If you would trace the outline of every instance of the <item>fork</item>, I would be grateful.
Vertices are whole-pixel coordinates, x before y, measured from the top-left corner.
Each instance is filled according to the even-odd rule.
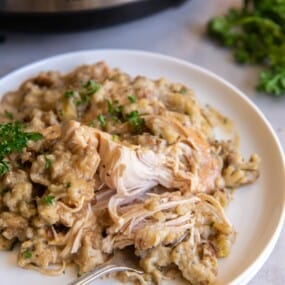
[[[143,274],[143,272],[139,266],[138,262],[138,258],[134,255],[134,249],[124,248],[124,249],[117,251],[111,259],[105,263],[96,267],[95,269],[91,271],[86,273],[77,279],[67,284],[70,285],[85,285],[106,274],[113,272],[126,271],[130,271],[134,272],[138,274]]]

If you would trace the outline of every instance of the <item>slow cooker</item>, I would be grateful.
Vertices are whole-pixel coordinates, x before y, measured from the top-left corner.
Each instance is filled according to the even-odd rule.
[[[80,28],[83,26],[98,26],[112,24],[129,20],[133,20],[146,15],[160,11],[163,9],[180,4],[186,0],[0,0],[0,29],[14,28],[19,29],[31,29],[39,30],[56,28],[58,30],[68,28]]]

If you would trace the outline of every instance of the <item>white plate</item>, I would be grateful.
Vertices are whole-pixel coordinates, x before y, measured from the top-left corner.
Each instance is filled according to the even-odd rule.
[[[240,136],[241,142],[241,151],[244,156],[248,156],[252,152],[258,153],[262,158],[261,171],[261,177],[252,185],[237,190],[234,200],[226,210],[227,215],[237,231],[238,235],[230,256],[219,262],[218,284],[245,284],[256,274],[270,254],[279,236],[284,218],[285,208],[285,177],[284,156],[275,134],[263,115],[239,90],[215,75],[199,67],[180,60],[160,55],[136,51],[120,50],[97,50],[93,51],[84,51],[57,56],[29,65],[14,72],[0,80],[0,96],[6,92],[17,88],[22,81],[44,70],[58,70],[62,72],[68,72],[78,65],[95,63],[100,60],[104,60],[112,67],[117,67],[132,75],[145,75],[152,78],[157,78],[163,76],[171,80],[184,83],[193,89],[200,101],[211,105],[233,120]],[[14,285],[18,284],[41,285],[50,284],[54,285],[65,284],[73,277],[70,273],[57,277],[47,277],[35,272],[18,268],[16,264],[16,255],[12,253],[0,253],[0,276],[1,284]],[[93,284],[119,284],[115,281],[100,280]]]

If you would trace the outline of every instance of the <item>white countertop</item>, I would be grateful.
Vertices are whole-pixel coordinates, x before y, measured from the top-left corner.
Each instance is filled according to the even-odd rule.
[[[242,90],[263,112],[270,122],[277,133],[284,150],[285,146],[285,97],[278,98],[257,94],[254,90],[258,75],[258,67],[250,66],[241,67],[234,64],[230,53],[226,50],[216,46],[205,37],[205,26],[208,19],[217,14],[222,14],[231,6],[240,5],[242,1],[207,0],[193,0],[185,3],[179,7],[167,10],[151,16],[132,22],[115,26],[79,32],[55,34],[26,34],[4,33],[7,38],[5,43],[0,43],[0,77],[21,66],[34,61],[57,54],[83,49],[116,48],[137,49],[156,52],[173,56],[195,63],[210,70],[226,79]],[[285,232],[284,228],[273,252],[260,271],[249,284],[254,285],[285,285]]]

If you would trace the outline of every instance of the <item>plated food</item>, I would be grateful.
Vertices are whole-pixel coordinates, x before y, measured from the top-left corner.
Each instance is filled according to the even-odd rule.
[[[162,79],[153,80],[143,76],[132,77],[118,69],[113,69],[103,62],[92,65],[83,65],[64,75],[58,72],[43,72],[23,83],[20,88],[5,95],[0,106],[1,146],[7,146],[0,157],[0,188],[2,192],[0,200],[0,243],[2,249],[9,249],[16,243],[20,244],[18,259],[19,266],[34,269],[50,275],[61,274],[69,263],[76,264],[80,275],[107,261],[116,250],[131,246],[138,257],[145,274],[141,276],[126,272],[119,275],[120,279],[148,284],[158,284],[163,280],[180,274],[192,284],[206,284],[215,282],[218,271],[217,259],[227,257],[235,240],[236,232],[222,209],[231,201],[233,189],[255,181],[259,175],[259,157],[254,154],[244,160],[235,141],[218,139],[215,132],[217,126],[229,127],[230,120],[212,109],[199,103],[195,95],[186,85]]]

